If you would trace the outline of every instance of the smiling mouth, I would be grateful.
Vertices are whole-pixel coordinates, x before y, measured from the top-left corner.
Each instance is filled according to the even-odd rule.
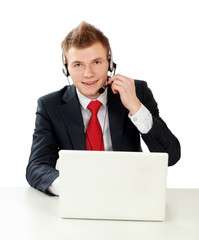
[[[93,85],[99,80],[94,80],[96,81],[85,82],[81,82],[85,85]]]

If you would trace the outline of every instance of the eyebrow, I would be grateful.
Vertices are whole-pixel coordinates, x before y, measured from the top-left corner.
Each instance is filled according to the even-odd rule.
[[[72,64],[70,65],[77,64],[81,63],[81,61],[76,60],[70,63]]]
[[[104,58],[103,57],[99,57],[92,60],[93,61],[102,60],[103,62]]]

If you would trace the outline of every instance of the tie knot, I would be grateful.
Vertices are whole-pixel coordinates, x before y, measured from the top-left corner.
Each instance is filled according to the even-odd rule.
[[[96,114],[99,110],[102,104],[100,101],[96,100],[97,101],[92,101],[88,104],[87,108],[89,109],[92,114]]]

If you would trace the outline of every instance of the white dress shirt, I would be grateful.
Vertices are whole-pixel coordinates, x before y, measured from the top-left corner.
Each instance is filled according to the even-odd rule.
[[[107,99],[107,90],[106,88],[105,92],[100,95],[96,100],[100,101],[102,104],[98,112],[98,119],[100,123],[102,130],[104,145],[105,151],[111,151],[112,149],[112,145],[110,131],[108,114]],[[145,134],[149,132],[151,128],[153,123],[152,120],[152,116],[148,109],[142,104],[141,105],[139,109],[135,114],[131,116],[129,112],[129,115],[128,115],[132,122],[142,134]],[[89,120],[91,116],[91,113],[87,108],[88,105],[92,100],[86,97],[80,93],[78,89],[76,89],[79,100],[84,123],[84,131],[86,132],[87,127]],[[57,177],[50,186],[49,185],[48,191],[56,195],[59,195],[59,177]]]

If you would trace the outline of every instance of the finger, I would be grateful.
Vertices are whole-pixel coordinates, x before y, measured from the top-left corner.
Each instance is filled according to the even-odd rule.
[[[134,82],[134,80],[130,78],[128,78],[122,75],[118,74],[110,78],[109,79],[108,83],[111,84],[116,80],[117,80],[128,83],[129,84],[133,84]]]
[[[118,80],[120,80],[122,77],[122,75],[118,74],[116,75],[115,75],[109,78],[109,81],[108,81],[110,84],[117,79]]]
[[[119,80],[115,80],[112,84],[111,86],[112,88],[113,93],[117,93],[120,92],[121,93],[126,91],[128,87],[129,86],[125,83]]]
[[[117,79],[113,81],[112,85],[117,85],[124,86],[128,86],[128,83],[120,80],[121,79]]]

